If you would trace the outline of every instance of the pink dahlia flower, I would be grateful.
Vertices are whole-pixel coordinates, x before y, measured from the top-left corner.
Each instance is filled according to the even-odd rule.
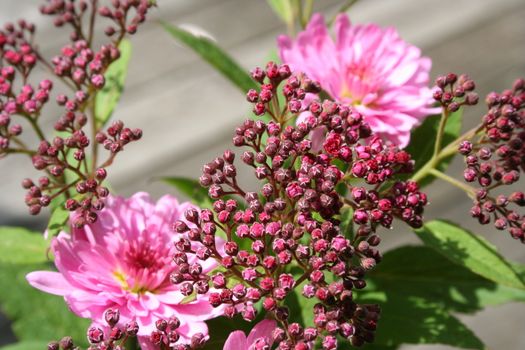
[[[320,14],[315,14],[305,30],[294,40],[286,36],[279,36],[278,44],[282,61],[290,66],[293,71],[303,72],[321,84],[322,88],[338,101],[350,104],[362,114],[375,132],[384,138],[402,147],[409,143],[411,129],[422,121],[424,117],[439,111],[430,107],[433,102],[431,91],[428,87],[431,61],[428,57],[422,57],[420,49],[402,40],[394,28],[383,29],[374,24],[362,25],[351,25],[347,15],[340,14],[335,21],[335,42],[330,36],[323,18]]]
[[[207,335],[208,331],[205,320],[219,316],[222,312],[211,307],[206,297],[199,295],[196,300],[186,303],[182,300],[186,298],[178,291],[178,287],[170,283],[169,277],[174,267],[173,256],[175,252],[174,242],[178,235],[172,231],[171,226],[177,220],[183,219],[185,210],[193,206],[188,203],[179,203],[176,198],[169,196],[163,197],[155,204],[146,193],[137,193],[130,198],[110,197],[107,202],[106,208],[101,211],[97,222],[80,229],[73,229],[72,235],[62,232],[52,241],[51,246],[58,272],[44,271],[33,272],[27,275],[27,279],[32,286],[49,293],[63,296],[71,310],[80,317],[89,318],[97,325],[103,324],[104,312],[108,309],[119,309],[121,316],[119,320],[123,323],[135,320],[140,326],[138,336],[143,349],[150,349],[149,335],[155,330],[155,321],[160,318],[167,319],[171,316],[177,316],[182,323],[178,331],[183,342],[189,341],[192,335],[199,332]],[[202,263],[205,272],[214,268],[215,264],[211,258]]]
[[[262,344],[268,345],[272,345],[272,333],[276,326],[276,321],[266,319],[258,323],[251,331],[247,338],[243,331],[235,331],[230,334],[224,345],[223,350],[252,350],[262,348]]]

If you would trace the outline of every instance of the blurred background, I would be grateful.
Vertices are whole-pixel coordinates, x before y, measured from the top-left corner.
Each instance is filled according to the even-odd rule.
[[[264,0],[158,0],[159,7],[151,12],[150,21],[132,38],[133,52],[124,94],[113,118],[122,119],[128,126],[143,128],[144,136],[140,142],[130,145],[109,171],[109,180],[115,191],[122,195],[129,195],[137,191],[149,191],[155,198],[174,190],[155,179],[167,175],[198,177],[202,165],[229,148],[234,127],[244,119],[250,107],[240,92],[188,49],[176,44],[154,19],[160,19],[176,24],[190,24],[209,34],[248,70],[265,62],[275,48],[277,35],[286,31],[285,25],[278,19]],[[476,82],[480,96],[510,87],[516,77],[525,75],[525,0],[360,0],[349,11],[353,23],[373,22],[383,26],[395,26],[405,40],[422,48],[424,54],[433,59],[432,80],[439,74],[450,72],[469,74]],[[435,182],[428,190],[431,202],[427,210],[427,217],[440,217],[455,221],[489,238],[509,260],[525,263],[525,246],[489,226],[481,227],[467,215],[472,204],[464,194],[442,182]],[[511,303],[502,306],[491,307],[475,315],[459,316],[491,349],[525,350],[525,334],[522,330],[525,319],[525,304]],[[46,224],[45,214],[30,218],[23,203],[24,191],[19,184],[23,177],[36,177],[28,159],[21,156],[0,160],[0,225],[17,225],[43,230]],[[40,48],[46,57],[53,57],[67,40],[66,34],[54,28],[50,19],[39,15],[37,0],[1,0],[0,24],[23,18],[36,23]],[[398,224],[396,230],[383,232],[382,250],[408,243],[418,243],[418,239],[405,227]],[[331,18],[346,1],[338,0],[316,0],[315,10]],[[482,105],[465,111],[465,129],[475,125],[484,111]],[[7,321],[0,318],[0,345],[13,341]],[[448,173],[461,176],[463,165],[459,156],[449,169]],[[443,346],[406,346],[402,349],[449,349]],[[50,127],[56,115],[49,106],[47,116]],[[251,177],[245,177],[245,183],[250,186]]]

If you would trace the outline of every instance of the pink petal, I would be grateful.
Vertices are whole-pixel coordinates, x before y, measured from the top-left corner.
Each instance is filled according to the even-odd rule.
[[[428,87],[431,60],[421,56],[421,50],[402,39],[395,28],[382,28],[374,24],[353,25],[346,14],[339,14],[334,24],[335,42],[330,36],[322,15],[315,14],[306,29],[298,34],[296,38],[282,37],[278,39],[281,60],[290,66],[294,72],[304,72],[311,78],[318,81],[325,91],[340,102],[351,104],[361,112],[376,134],[401,146],[406,145],[409,140],[411,129],[433,112],[431,91]]]
[[[138,340],[140,347],[141,350],[158,350],[158,346],[154,345],[150,340],[150,339],[149,335],[140,336],[140,335],[136,338],[138,338]]]
[[[229,336],[226,341],[224,345],[223,350],[247,350],[248,348],[247,340],[245,335],[244,332],[240,331],[233,331]]]
[[[72,287],[65,278],[61,274],[57,272],[45,271],[36,271],[30,273],[26,275],[26,279],[30,285],[38,289],[48,293],[62,296],[66,295],[72,291]]]
[[[174,308],[178,314],[182,316],[185,319],[190,321],[194,320],[198,320],[203,321],[217,317],[223,315],[223,308],[219,307],[215,308],[211,306],[206,297],[200,297],[198,300],[187,304],[181,304],[174,306]]]
[[[208,337],[208,327],[206,323],[197,321],[193,321],[191,322],[187,322],[177,329],[177,331],[181,337],[182,341],[188,343],[191,339],[191,337],[197,333],[200,333]],[[180,317],[181,321],[185,321],[183,317]]]
[[[277,323],[273,320],[265,319],[258,323],[251,331],[247,338],[247,342],[248,346],[254,343],[257,339],[262,338],[266,338],[271,339],[273,330],[277,327]]]

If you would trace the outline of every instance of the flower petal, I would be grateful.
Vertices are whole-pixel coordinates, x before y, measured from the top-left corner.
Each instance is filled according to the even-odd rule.
[[[30,273],[26,275],[26,279],[29,283],[32,286],[47,293],[64,296],[72,291],[72,287],[66,279],[61,274],[57,272],[45,271],[36,271]]]
[[[247,350],[247,340],[245,335],[244,332],[240,331],[233,331],[229,336],[226,341],[224,345],[223,350]]]
[[[277,327],[277,323],[273,320],[266,319],[259,322],[251,331],[247,338],[247,345],[249,346],[254,343],[257,339],[262,338],[268,338],[270,341],[272,338],[272,334],[273,330]]]

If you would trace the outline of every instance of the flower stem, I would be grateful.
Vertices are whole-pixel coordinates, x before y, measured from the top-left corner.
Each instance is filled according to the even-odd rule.
[[[307,25],[310,20],[313,11],[313,7],[314,1],[312,0],[306,0],[305,3],[303,10],[301,21],[302,28],[305,29]]]
[[[436,160],[441,150],[443,140],[444,132],[445,127],[449,116],[449,111],[445,108],[444,107],[442,114],[439,125],[436,137],[436,139],[433,156],[431,157]]]
[[[92,8],[89,25],[88,44],[90,48],[93,41],[94,35],[94,28],[95,20],[98,8],[98,0],[93,0],[92,3]]]
[[[24,117],[30,124],[41,141],[42,141],[46,140],[45,136],[42,130],[38,124],[37,120],[32,117],[31,116],[31,115],[24,113],[19,114]]]
[[[452,155],[453,155],[457,152],[457,148],[460,143],[465,140],[471,139],[473,137],[482,130],[483,126],[484,125],[479,125],[474,128],[471,129],[462,135],[442,149],[440,153],[438,155],[438,159],[440,160]]]
[[[416,182],[420,181],[429,175],[432,170],[436,168],[437,165],[440,158],[440,154],[442,145],[442,140],[444,135],[444,131],[449,115],[448,111],[445,109],[443,109],[435,141],[433,154],[431,158],[425,163],[423,167],[418,170],[412,177],[411,180]]]
[[[469,140],[481,131],[484,125],[479,125],[471,129],[460,136],[458,138],[442,148],[445,127],[448,120],[449,115],[448,111],[444,110],[440,121],[435,143],[433,155],[411,178],[412,181],[419,182],[428,176],[433,175],[432,171],[434,170],[438,171],[436,168],[440,161],[454,155],[458,152],[457,148],[460,143],[465,140]]]
[[[337,12],[332,19],[330,19],[328,23],[328,27],[331,27],[333,24],[336,18],[340,13],[346,12],[359,0],[348,0]]]
[[[474,198],[476,193],[476,189],[448,175],[434,168],[429,170],[429,173],[439,178],[460,189],[467,193],[470,197]]]
[[[97,167],[98,155],[98,148],[99,144],[96,140],[97,134],[99,132],[99,128],[97,124],[96,105],[96,100],[97,94],[93,94],[95,95],[92,97],[91,106],[91,111],[90,111],[92,122],[92,167],[91,172],[94,174]]]
[[[37,152],[26,149],[18,148],[9,148],[5,150],[5,153],[17,153],[26,154],[30,156],[34,155]]]

